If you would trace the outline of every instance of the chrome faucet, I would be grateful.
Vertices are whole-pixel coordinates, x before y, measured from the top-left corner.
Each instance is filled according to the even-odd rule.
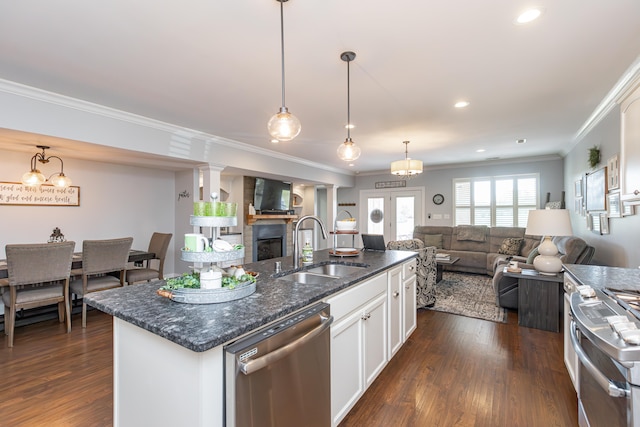
[[[320,218],[316,216],[312,215],[305,215],[299,219],[295,227],[293,234],[293,267],[298,269],[299,265],[299,254],[298,231],[301,224],[307,219],[311,219],[317,222],[320,226],[323,238],[326,239],[327,237],[327,232],[325,226]]]

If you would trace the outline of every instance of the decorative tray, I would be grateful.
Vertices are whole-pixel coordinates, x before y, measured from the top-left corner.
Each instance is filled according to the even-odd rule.
[[[157,291],[158,295],[169,298],[175,302],[193,304],[207,304],[228,302],[246,297],[254,293],[256,289],[256,285],[255,281],[248,281],[238,284],[233,290],[225,287],[214,289],[204,289],[184,288],[169,290],[164,290],[160,289]]]
[[[360,250],[353,248],[347,248],[350,250],[347,250],[338,248],[336,249],[330,249],[328,253],[332,256],[345,257],[351,257],[356,256],[360,254]]]

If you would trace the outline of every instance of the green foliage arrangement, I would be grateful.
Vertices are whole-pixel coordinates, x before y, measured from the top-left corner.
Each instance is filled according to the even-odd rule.
[[[600,150],[597,146],[593,146],[593,147],[589,149],[589,156],[588,161],[591,168],[594,168],[599,164],[600,160]]]

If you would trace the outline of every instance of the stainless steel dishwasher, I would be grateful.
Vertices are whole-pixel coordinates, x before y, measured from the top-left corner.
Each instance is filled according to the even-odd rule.
[[[329,328],[332,321],[329,304],[319,303],[281,320],[225,347],[225,420],[228,427],[260,426],[287,427],[327,427],[331,425],[330,370],[330,341]]]

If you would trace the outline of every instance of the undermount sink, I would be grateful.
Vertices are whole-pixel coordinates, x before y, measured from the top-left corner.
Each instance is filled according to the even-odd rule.
[[[279,277],[280,279],[303,284],[324,284],[341,277],[357,272],[361,271],[367,266],[365,265],[360,266],[356,265],[332,264],[327,264],[310,268],[306,270],[292,273]]]
[[[307,272],[323,274],[333,276],[341,277],[357,272],[362,271],[366,266],[347,265],[341,264],[326,264],[320,266],[311,268],[307,270]]]
[[[303,284],[324,284],[339,277],[333,276],[321,274],[305,272],[306,271],[300,271],[302,272],[297,272],[280,277],[279,279],[290,281]]]

